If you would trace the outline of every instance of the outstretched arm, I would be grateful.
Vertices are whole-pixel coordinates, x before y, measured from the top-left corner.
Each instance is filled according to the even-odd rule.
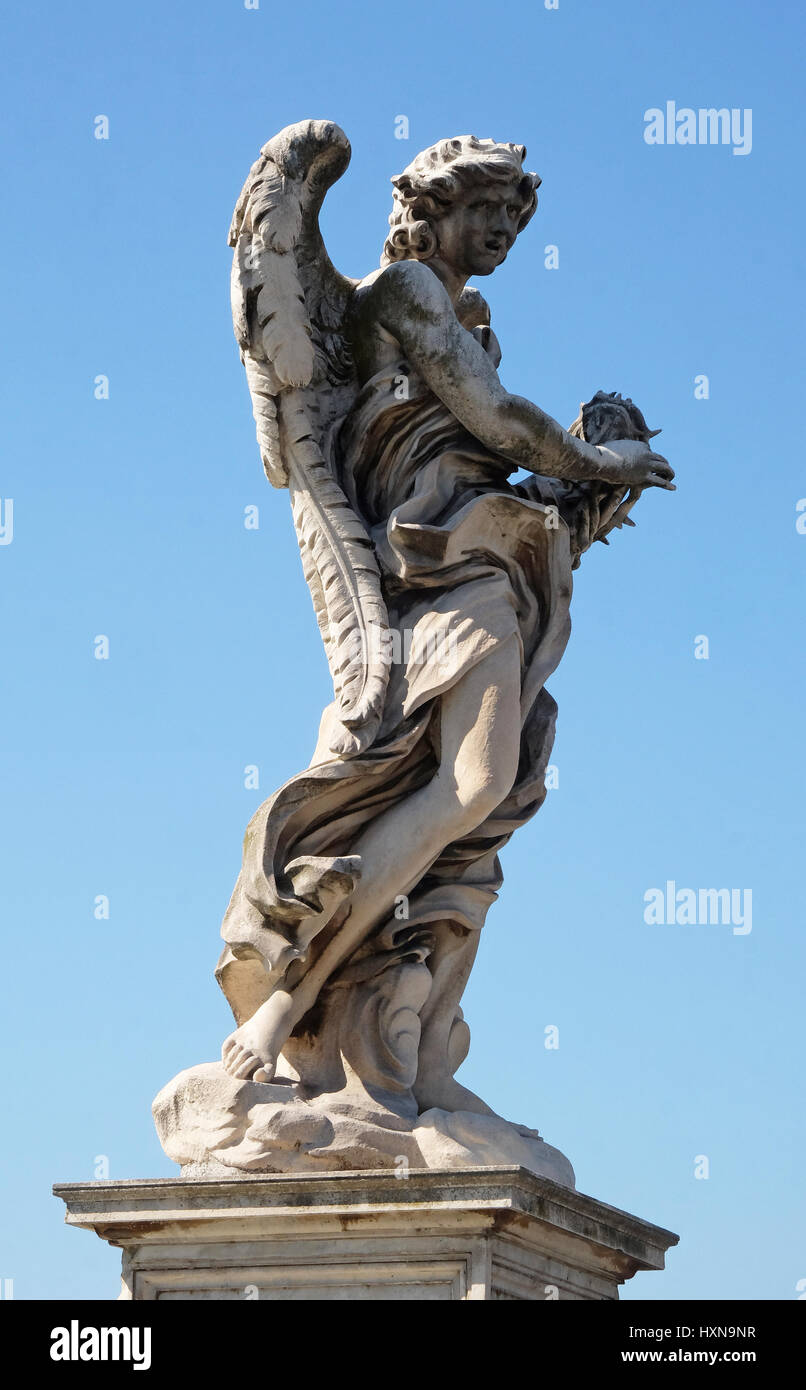
[[[570,435],[562,426],[533,403],[504,389],[489,355],[457,319],[444,285],[426,265],[415,261],[401,261],[387,268],[374,282],[370,291],[377,320],[400,344],[411,365],[464,426],[487,447],[531,472],[553,477],[671,488],[672,471],[664,459],[637,441],[619,441],[611,447],[591,445]]]

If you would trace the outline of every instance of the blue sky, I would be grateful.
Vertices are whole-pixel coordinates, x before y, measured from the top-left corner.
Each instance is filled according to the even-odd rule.
[[[679,491],[645,496],[632,530],[586,556],[576,581],[571,645],[550,687],[559,704],[556,791],[504,852],[505,889],[489,916],[464,1008],[474,1039],[460,1077],[505,1115],[536,1127],[574,1161],[579,1189],[682,1234],[665,1273],[637,1276],[625,1297],[791,1299],[806,1271],[803,1231],[803,584],[806,538],[795,526],[806,473],[791,416],[803,384],[803,110],[796,100],[804,21],[798,6],[717,0],[527,3],[432,3],[425,7],[187,3],[63,7],[48,0],[6,14],[1,277],[7,318],[0,497],[14,500],[14,540],[0,548],[4,668],[0,891],[3,907],[3,1204],[0,1279],[13,1278],[16,1298],[115,1296],[120,1256],[93,1237],[64,1228],[52,1181],[92,1179],[105,1155],[110,1177],[171,1176],[149,1118],[153,1094],[182,1067],[215,1058],[231,1020],[212,975],[245,825],[257,803],[308,762],[330,683],[299,562],[287,497],[264,484],[229,316],[227,230],[234,200],[261,145],[285,124],[313,115],[337,120],[353,143],[352,166],[328,198],[322,222],[331,256],[343,272],[361,276],[377,264],[390,206],[389,178],[435,139],[466,132],[525,143],[542,181],[539,211],[504,267],[484,286],[504,353],[502,379],[568,425],[595,389],[623,390],[640,404],[678,474]],[[650,146],[643,141],[645,110],[676,106],[752,109],[752,153],[736,157],[729,146]],[[753,929],[644,923],[644,892],[666,884],[752,889]],[[260,791],[244,789],[245,765],[259,764]],[[243,529],[244,507],[258,503],[260,530]],[[109,636],[110,660],[93,659],[96,635]],[[98,894],[110,898],[109,920],[92,915]],[[559,247],[559,269],[544,268],[545,246]],[[97,375],[109,377],[109,400],[94,399]],[[409,141],[394,138],[398,115],[409,117]],[[92,134],[99,114],[109,117],[109,140]],[[709,659],[694,659],[697,636],[709,637]],[[709,377],[709,399],[694,398],[699,374]],[[559,1049],[544,1048],[547,1026],[559,1028]]]

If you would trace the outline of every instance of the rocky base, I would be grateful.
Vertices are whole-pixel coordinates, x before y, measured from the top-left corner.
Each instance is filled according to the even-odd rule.
[[[402,1175],[409,1169],[445,1169],[513,1165],[572,1189],[576,1186],[573,1170],[566,1156],[543,1141],[538,1132],[491,1115],[431,1109],[420,1114],[400,1103],[400,1097],[370,1092],[354,1077],[340,1093],[311,1096],[295,1082],[260,1083],[233,1080],[219,1062],[202,1064],[182,1072],[160,1091],[152,1106],[158,1136],[167,1155],[180,1165],[183,1177],[232,1177],[238,1174],[284,1174],[392,1169]]]

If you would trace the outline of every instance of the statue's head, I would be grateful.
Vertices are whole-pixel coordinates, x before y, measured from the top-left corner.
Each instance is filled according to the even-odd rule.
[[[406,259],[428,260],[437,255],[463,275],[489,275],[503,261],[519,233],[535,213],[540,177],[523,169],[526,146],[481,140],[471,135],[439,142],[418,155],[400,176],[393,178],[394,204],[380,265]]]

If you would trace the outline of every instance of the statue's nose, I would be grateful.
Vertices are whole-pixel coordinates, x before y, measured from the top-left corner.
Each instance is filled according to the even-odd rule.
[[[493,225],[492,229],[495,235],[505,240],[509,246],[515,241],[516,229],[512,220],[503,208],[501,209],[497,217],[493,218]]]

